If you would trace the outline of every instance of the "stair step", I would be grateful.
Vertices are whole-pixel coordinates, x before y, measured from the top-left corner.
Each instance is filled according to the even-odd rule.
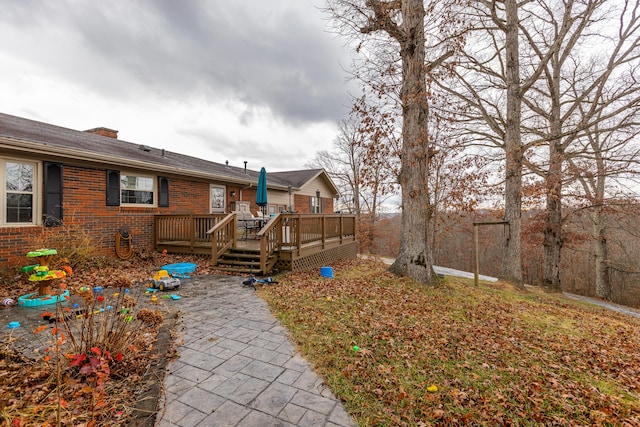
[[[220,264],[238,266],[258,266],[258,268],[260,264],[260,260],[247,261],[233,260],[232,260],[224,258],[218,261],[218,264]]]
[[[259,276],[262,274],[262,271],[258,269],[241,268],[237,268],[220,265],[216,266],[218,267],[214,267],[218,270],[235,273],[250,274],[251,274]]]
[[[219,270],[234,273],[261,275],[262,273],[260,266],[260,250],[242,249],[236,248],[228,250],[218,258],[217,266],[215,268]],[[267,265],[276,258],[274,254],[268,258]]]
[[[229,249],[226,253],[237,254],[252,255],[257,256],[261,255],[259,250],[249,249],[242,249],[236,248],[234,249]]]
[[[220,259],[235,259],[239,261],[247,260],[251,261],[252,260],[256,260],[260,261],[260,256],[241,255],[235,254],[231,254],[225,253],[220,256]]]

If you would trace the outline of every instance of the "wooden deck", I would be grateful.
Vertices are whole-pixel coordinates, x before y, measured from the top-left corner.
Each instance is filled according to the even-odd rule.
[[[272,218],[256,233],[245,240],[244,229],[237,220],[235,213],[230,214],[192,215],[156,215],[154,223],[155,250],[161,251],[166,250],[170,253],[195,254],[212,254],[212,266],[218,266],[225,253],[240,249],[255,251],[260,272],[267,275],[273,270],[304,270],[321,266],[343,258],[355,258],[357,254],[356,227],[355,215],[343,214],[279,214]]]

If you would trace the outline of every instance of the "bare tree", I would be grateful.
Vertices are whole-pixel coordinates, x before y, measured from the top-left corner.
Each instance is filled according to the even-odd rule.
[[[562,198],[565,175],[563,169],[568,146],[592,126],[600,109],[606,109],[608,116],[615,114],[605,97],[611,97],[620,106],[619,97],[612,96],[612,82],[621,74],[620,67],[626,66],[633,71],[637,48],[637,0],[570,0],[559,2],[548,0],[535,0],[520,2],[506,0],[501,2],[480,1],[469,8],[468,21],[473,23],[467,42],[467,46],[456,70],[458,85],[440,82],[440,88],[455,95],[469,107],[460,124],[478,139],[479,146],[494,146],[503,150],[505,162],[505,218],[510,224],[510,237],[507,241],[502,273],[503,277],[517,282],[520,276],[520,246],[523,168],[527,166],[544,178],[546,197],[544,285],[551,290],[560,290],[560,251],[562,247]],[[587,44],[607,46],[605,55],[588,71],[579,58],[588,55]],[[625,93],[637,90],[635,80],[625,86]],[[615,21],[620,30],[612,33],[609,29]],[[578,109],[588,104],[583,115],[578,114]],[[567,88],[576,87],[577,94]],[[600,34],[601,41],[593,39]]]
[[[575,51],[583,40],[590,21],[595,18],[594,13],[604,0],[588,0],[581,2],[570,1],[557,8],[552,7],[547,0],[538,0],[531,5],[530,12],[537,19],[521,23],[520,28],[526,42],[534,55],[541,59],[547,58],[541,78],[534,86],[532,93],[524,100],[527,107],[537,118],[528,129],[529,133],[534,139],[530,146],[537,148],[545,144],[548,149],[548,158],[545,164],[537,164],[533,161],[529,161],[529,167],[544,177],[546,196],[546,214],[544,224],[544,242],[543,284],[548,290],[560,291],[560,264],[562,243],[562,198],[564,177],[563,172],[564,155],[566,146],[577,134],[565,132],[565,127],[571,124],[573,114],[566,114],[572,102],[567,99],[563,71]]]
[[[509,231],[505,240],[501,276],[522,288],[521,243],[522,180],[526,146],[523,142],[521,130],[523,124],[522,105],[524,96],[540,76],[552,51],[543,58],[534,61],[524,55],[520,45],[520,12],[523,4],[514,0],[473,2],[467,9],[466,21],[471,22],[465,51],[460,55],[455,73],[457,84],[451,84],[451,79],[437,81],[441,89],[455,97],[468,107],[459,125],[476,138],[478,147],[497,148],[504,154],[504,219],[509,223]],[[524,56],[528,61],[522,62]]]
[[[600,181],[582,181],[593,184],[589,192],[596,197],[591,200],[600,207],[604,193],[604,180],[614,168],[614,157],[627,168],[629,157],[610,156],[606,170],[602,159],[612,154],[611,140],[621,140],[608,132],[614,131],[619,136],[635,123],[640,91],[637,81],[640,33],[638,10],[638,0],[624,0],[616,3],[605,0],[565,1],[560,8],[546,0],[537,0],[530,8],[536,18],[535,22],[523,22],[520,27],[531,51],[541,60],[545,60],[550,52],[543,74],[524,101],[527,107],[537,118],[525,131],[529,134],[532,147],[547,146],[549,159],[542,163],[528,162],[531,168],[544,177],[546,190],[546,214],[544,232],[544,268],[543,285],[553,291],[560,291],[561,248],[563,244],[562,229],[563,184],[568,179],[574,179],[564,171],[565,162],[575,156],[591,158],[595,174],[603,174]],[[602,46],[596,54],[590,53],[592,45]],[[599,248],[596,252],[607,252]]]
[[[362,188],[361,183],[361,171],[363,159],[365,154],[360,141],[362,137],[357,120],[352,119],[342,120],[338,123],[338,132],[331,151],[324,150],[317,153],[313,159],[304,166],[312,168],[319,167],[325,169],[334,181],[340,192],[340,208],[357,215],[361,213]]]
[[[426,74],[429,69],[435,67],[452,54],[447,52],[426,66],[425,43],[425,3],[421,0],[388,1],[370,0],[329,0],[327,9],[339,24],[341,33],[353,36],[357,33],[368,36],[382,37],[379,41],[387,46],[387,52],[399,53],[402,75],[400,84],[399,99],[402,109],[402,139],[401,162],[398,178],[402,193],[402,226],[400,251],[390,270],[396,274],[410,277],[422,283],[432,283],[435,278],[432,266],[432,254],[430,246],[429,225],[431,217],[430,191],[428,179],[430,174],[430,162],[433,154],[430,150],[428,136],[428,99],[426,89]],[[397,57],[390,60],[381,60],[390,67],[397,63]]]
[[[626,108],[623,113],[597,123],[586,134],[572,145],[567,157],[570,175],[581,187],[583,195],[574,194],[573,198],[581,202],[582,209],[587,211],[591,224],[592,260],[594,264],[596,296],[605,299],[610,299],[612,290],[609,273],[610,265],[608,242],[608,226],[612,221],[607,217],[624,215],[626,205],[635,209],[637,196],[636,188],[638,184],[636,177],[640,171],[640,143],[637,138],[640,134],[640,105],[637,101],[630,105],[626,104]]]
[[[401,147],[401,131],[397,125],[397,110],[387,105],[380,105],[373,103],[365,95],[355,100],[352,114],[358,118],[360,136],[359,146],[363,151],[361,174],[361,181],[365,190],[369,190],[369,197],[364,197],[365,205],[363,211],[377,216],[379,206],[383,203],[396,191],[400,167]]]
[[[336,183],[340,191],[341,197],[341,203],[339,207],[357,215],[360,224],[358,228],[361,251],[368,251],[375,247],[372,243],[375,238],[376,224],[381,207],[394,193],[397,180],[392,167],[398,155],[384,156],[385,150],[376,150],[372,148],[381,137],[381,132],[373,132],[371,125],[364,126],[359,120],[357,114],[353,114],[350,118],[339,123],[339,130],[333,145],[333,150],[318,152],[313,160],[306,165],[310,167],[323,167]]]

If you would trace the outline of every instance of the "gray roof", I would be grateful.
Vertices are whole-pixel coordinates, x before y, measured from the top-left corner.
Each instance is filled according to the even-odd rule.
[[[241,184],[257,183],[259,172],[239,167],[229,166],[161,149],[154,148],[84,131],[79,131],[1,113],[0,113],[0,148],[10,149],[16,151],[45,154],[49,153],[54,158],[83,160],[121,167],[126,166],[206,179],[226,181]],[[297,178],[293,181],[287,181],[287,172],[266,174],[269,187],[278,187],[286,189],[290,184],[294,189],[305,183]],[[298,177],[302,171],[290,172],[292,177]],[[318,175],[316,169],[310,176]]]
[[[273,172],[269,174],[271,177],[280,179],[285,182],[287,182],[294,187],[299,188],[307,182],[314,178],[320,174],[325,171],[322,169],[309,169],[305,170],[288,171],[280,172]]]

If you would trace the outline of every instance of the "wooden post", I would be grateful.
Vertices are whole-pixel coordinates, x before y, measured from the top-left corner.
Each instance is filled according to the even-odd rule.
[[[509,226],[509,221],[491,221],[489,222],[473,222],[474,229],[473,236],[474,242],[473,246],[475,262],[474,275],[474,286],[478,287],[479,283],[479,254],[478,231],[478,227],[481,225],[492,225],[501,224]],[[507,227],[507,233],[509,230]]]
[[[474,237],[474,260],[475,258],[474,267],[474,286],[477,287],[479,286],[479,259],[478,236],[478,224],[474,224],[473,239]]]
[[[218,232],[214,232],[210,234],[211,242],[211,265],[212,267],[216,267],[218,262]]]
[[[190,253],[194,253],[195,242],[196,230],[196,226],[195,222],[196,220],[192,214],[190,214],[188,220],[188,229],[189,237],[188,239],[190,243]]]

